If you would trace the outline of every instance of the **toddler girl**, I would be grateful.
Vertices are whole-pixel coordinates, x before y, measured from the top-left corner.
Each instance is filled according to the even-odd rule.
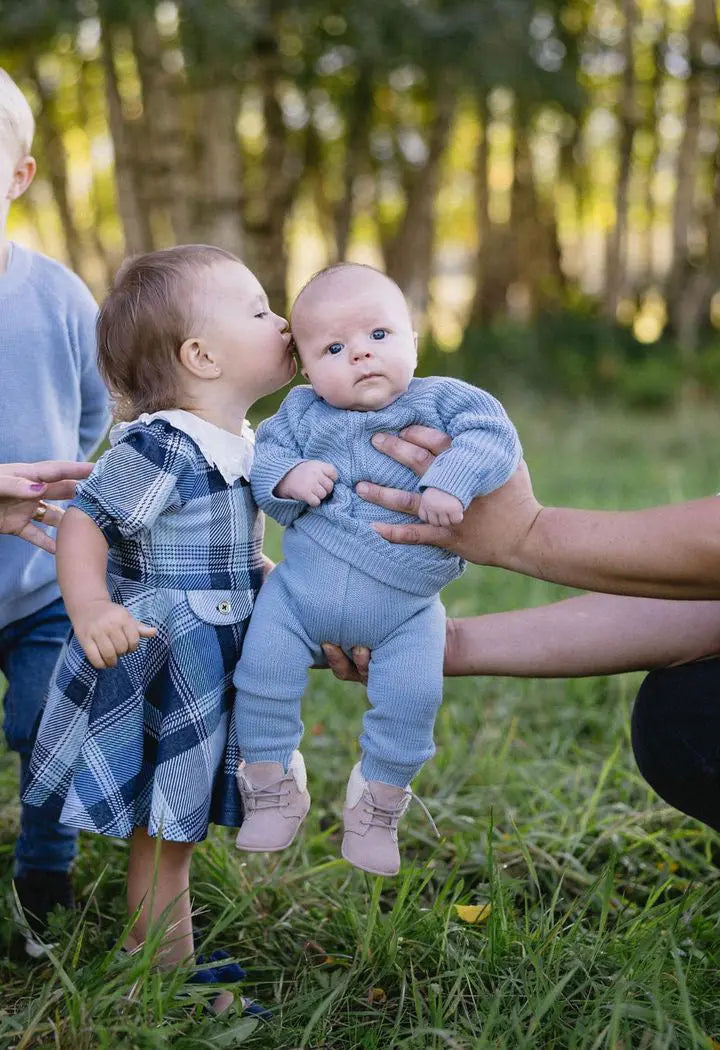
[[[110,444],[65,515],[57,542],[58,576],[73,630],[58,664],[38,733],[24,800],[72,827],[130,839],[127,898],[130,915],[140,908],[127,948],[142,944],[153,922],[165,912],[170,929],[163,944],[162,964],[178,963],[193,955],[189,869],[194,844],[205,838],[209,822],[238,827],[243,811],[235,780],[239,758],[230,725],[233,674],[263,572],[262,525],[248,483],[254,439],[244,416],[257,399],[287,384],[295,372],[286,321],[270,311],[264,291],[252,273],[234,256],[214,246],[186,245],[139,256],[123,265],[98,318],[98,359],[102,373],[115,398],[119,423],[111,430]]]

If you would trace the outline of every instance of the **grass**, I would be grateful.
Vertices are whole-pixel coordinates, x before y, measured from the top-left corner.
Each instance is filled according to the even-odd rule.
[[[357,754],[356,738],[365,701],[361,690],[314,671],[305,709],[307,761],[314,804],[305,831],[290,852],[271,859],[235,853],[231,831],[214,829],[194,860],[194,896],[210,947],[222,946],[237,954],[250,971],[246,991],[274,1008],[275,1020],[269,1025],[236,1016],[212,1020],[201,1014],[202,989],[180,998],[183,974],[159,976],[149,965],[149,952],[128,960],[112,947],[122,936],[125,843],[84,835],[76,875],[83,917],[58,920],[58,949],[51,959],[31,967],[10,958],[10,919],[0,923],[0,1048],[156,1048],[233,1047],[332,1050],[405,1048],[614,1050],[709,1047],[720,1037],[718,978],[720,895],[715,834],[669,809],[650,790],[633,767],[628,731],[629,711],[640,676],[568,681],[450,680],[437,726],[438,753],[416,782],[443,835],[438,843],[418,811],[410,814],[403,832],[405,867],[396,881],[367,878],[340,861],[338,826],[344,783]],[[544,502],[596,506],[636,506],[708,495],[718,487],[714,446],[718,423],[712,410],[638,419],[582,405],[557,409],[522,403],[510,407],[519,424],[538,493]],[[501,572],[473,568],[444,595],[453,615],[534,604],[563,595],[563,590]],[[16,811],[14,755],[0,756],[0,872],[8,892]],[[268,553],[278,554],[278,530],[270,529]]]

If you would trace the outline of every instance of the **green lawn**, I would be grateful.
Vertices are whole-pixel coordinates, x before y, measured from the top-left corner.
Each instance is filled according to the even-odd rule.
[[[437,727],[438,753],[414,785],[430,807],[443,837],[439,843],[415,807],[403,828],[405,867],[397,881],[367,878],[340,861],[338,828],[344,785],[354,760],[364,700],[361,688],[337,683],[326,672],[314,672],[305,708],[307,762],[313,807],[304,832],[290,852],[270,860],[237,854],[229,832],[214,830],[195,858],[193,891],[212,945],[235,951],[249,968],[248,991],[276,1010],[270,1026],[243,1019],[209,1020],[192,1013],[191,1001],[177,997],[181,977],[158,976],[144,959],[122,960],[110,945],[122,934],[124,843],[84,836],[76,883],[86,909],[81,922],[61,924],[58,957],[33,967],[8,960],[9,919],[2,923],[0,1047],[171,1047],[354,1048],[623,1048],[711,1047],[720,1034],[718,967],[720,899],[715,835],[664,806],[634,770],[629,741],[629,711],[639,676],[569,681],[449,680]],[[717,424],[713,409],[640,419],[583,406],[555,409],[509,404],[522,435],[538,494],[544,502],[603,507],[643,505],[703,496],[718,489]],[[448,610],[457,615],[538,603],[564,594],[560,589],[500,572],[473,568],[445,593]],[[15,818],[13,757],[0,756],[0,854],[4,891],[8,891]],[[465,922],[455,905],[487,905],[476,923]],[[270,528],[267,552],[278,555],[278,530]]]

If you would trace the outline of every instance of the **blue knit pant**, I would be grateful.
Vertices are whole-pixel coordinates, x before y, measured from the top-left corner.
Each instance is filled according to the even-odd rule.
[[[237,690],[233,719],[240,751],[246,762],[275,761],[286,767],[304,732],[299,710],[310,664],[323,661],[321,643],[329,641],[339,644],[347,652],[357,644],[372,649],[367,691],[370,707],[364,716],[361,743],[363,777],[405,787],[434,752],[433,723],[442,698],[445,612],[439,596],[423,597],[400,591],[327,554],[317,543],[294,529],[285,534],[285,558],[263,585],[255,605],[234,679]]]

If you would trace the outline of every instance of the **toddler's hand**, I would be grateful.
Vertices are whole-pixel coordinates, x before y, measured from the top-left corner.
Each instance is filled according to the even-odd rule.
[[[433,488],[427,488],[422,492],[417,516],[423,521],[435,526],[446,526],[458,524],[463,520],[464,513],[461,501],[447,492]]]
[[[332,491],[337,477],[337,470],[331,464],[316,460],[309,460],[299,464],[287,473],[275,487],[275,495],[280,498],[302,500],[314,507],[318,506]]]
[[[75,634],[89,661],[97,670],[116,666],[119,656],[137,650],[141,636],[148,639],[157,633],[156,629],[136,620],[126,608],[108,599],[90,602],[85,608],[80,616],[74,617],[73,624]]]

